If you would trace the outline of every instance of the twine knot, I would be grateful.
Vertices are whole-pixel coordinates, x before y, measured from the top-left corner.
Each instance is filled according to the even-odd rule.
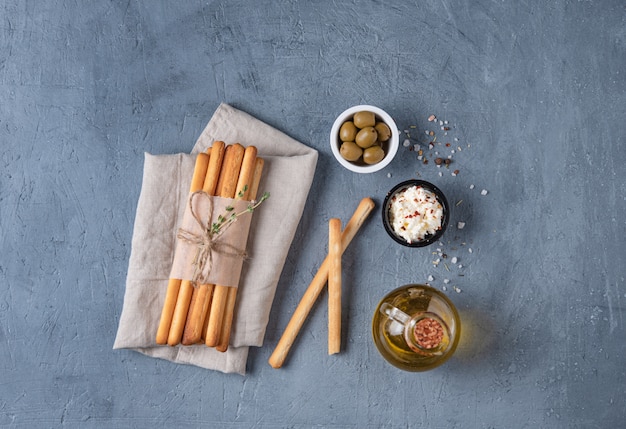
[[[192,264],[194,268],[192,279],[192,284],[207,284],[213,263],[213,251],[228,256],[245,259],[247,255],[245,251],[241,250],[230,244],[219,239],[234,221],[223,224],[214,232],[211,223],[213,212],[213,201],[210,195],[203,191],[196,191],[191,194],[189,198],[189,209],[191,214],[199,226],[201,231],[197,233],[181,228],[178,231],[177,238],[196,247],[196,252]],[[207,222],[205,223],[201,215],[194,206],[194,202],[195,198],[205,198],[208,206],[206,216]]]

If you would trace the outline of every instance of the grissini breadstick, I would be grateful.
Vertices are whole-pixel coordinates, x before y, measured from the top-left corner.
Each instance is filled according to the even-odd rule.
[[[265,162],[263,158],[257,158],[255,163],[255,167],[254,176],[250,189],[249,194],[249,199],[254,200],[257,198],[262,174]]]
[[[223,318],[223,322],[216,350],[223,352],[227,350],[229,345],[233,321],[235,305],[238,291],[237,288],[232,287],[228,289],[228,294]],[[252,200],[256,200],[264,164],[264,160],[261,158],[256,158],[254,173],[252,181],[247,199]]]
[[[330,267],[330,261],[328,256],[327,256],[307,289],[296,309],[276,347],[268,361],[273,368],[280,368],[284,362],[290,349],[294,342],[305,320],[327,281]],[[359,204],[355,212],[347,224],[341,236],[342,250],[342,254],[354,237],[374,207],[374,202],[369,198],[363,198]]]
[[[214,347],[218,345],[224,317],[229,287],[220,285],[216,285],[214,291],[209,313],[205,342],[207,346]],[[254,146],[248,146],[245,150],[243,156],[243,160],[237,173],[234,189],[228,189],[231,198],[248,200],[249,190],[254,174],[257,155],[257,148]]]
[[[341,237],[341,221],[337,218],[333,218],[329,220],[329,255],[330,263],[328,279],[328,287],[329,291],[328,298],[328,355],[339,353],[341,346],[341,310],[342,294]]]
[[[226,146],[220,173],[215,185],[215,195],[227,198],[233,198],[245,148],[241,145],[237,143],[235,144]],[[190,322],[193,326],[194,334],[198,340],[203,336],[205,321],[211,305],[212,297],[215,285],[211,284],[198,286],[202,296],[202,300],[197,311]]]
[[[181,284],[181,279],[170,279],[169,281],[160,321],[157,331],[156,338],[156,343],[160,345],[166,344],[168,337],[176,304]],[[203,184],[207,169],[209,160],[209,155],[205,153],[201,153],[197,156],[190,188],[190,193],[200,190]]]
[[[182,345],[188,345],[195,344],[201,340],[202,329],[204,322],[204,318],[209,306],[213,289],[213,285],[197,285],[193,290],[182,338]],[[202,190],[209,195],[215,195],[218,181],[221,175],[226,173],[221,169],[225,154],[226,146],[224,142],[216,140],[213,144],[207,172],[204,182]]]
[[[179,292],[176,303],[167,341],[168,345],[173,346],[177,345],[181,343],[191,301],[193,295],[194,287],[190,280],[183,279],[181,283]],[[209,157],[209,161],[205,175],[202,181],[203,185],[198,190],[202,190],[206,181],[206,176],[216,174],[210,170],[210,154]],[[215,143],[219,145],[219,141]],[[210,153],[214,153],[212,149]]]

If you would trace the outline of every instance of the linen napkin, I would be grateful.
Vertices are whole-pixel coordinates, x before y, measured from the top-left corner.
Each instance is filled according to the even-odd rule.
[[[302,214],[312,182],[318,157],[318,152],[246,113],[221,103],[189,154],[153,155],[146,153],[141,193],[138,201],[122,311],[113,349],[130,349],[154,357],[229,373],[245,374],[249,347],[262,345],[276,288],[290,247]],[[248,259],[244,262],[238,291],[230,345],[227,351],[222,353],[204,345],[170,347],[156,345],[155,337],[161,314],[176,242],[176,234],[189,194],[189,188],[197,153],[204,151],[216,140],[257,147],[259,156],[266,160],[258,193],[268,192],[272,196],[254,211],[247,246]]]

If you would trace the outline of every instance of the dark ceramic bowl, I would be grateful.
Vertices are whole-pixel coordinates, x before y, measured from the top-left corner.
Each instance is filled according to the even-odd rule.
[[[444,233],[448,225],[450,216],[450,210],[448,202],[442,191],[433,184],[426,181],[415,179],[411,179],[398,184],[389,191],[384,200],[382,207],[382,217],[384,228],[392,239],[398,243],[408,247],[422,247],[427,246],[439,240]],[[426,235],[422,240],[410,242],[396,233],[390,221],[390,209],[391,203],[394,197],[414,185],[419,186],[429,191],[435,195],[437,200],[442,206],[442,220],[440,229],[433,234]]]

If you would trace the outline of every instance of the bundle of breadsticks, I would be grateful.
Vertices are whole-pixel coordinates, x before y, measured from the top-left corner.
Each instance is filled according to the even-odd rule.
[[[245,147],[237,143],[228,145],[221,141],[215,141],[207,151],[198,154],[191,183],[187,211],[201,231],[194,233],[180,227],[174,262],[156,335],[156,344],[169,346],[204,344],[222,352],[228,349],[237,295],[237,287],[242,261],[245,256],[245,243],[250,222],[234,223],[240,215],[250,217],[253,210],[259,203],[255,203],[264,164],[263,158],[258,157],[256,146]],[[218,237],[223,237],[222,232],[226,229],[245,229],[238,244],[218,241]],[[181,275],[175,268],[182,258],[184,273],[192,269],[193,274]],[[183,248],[195,250],[193,260],[186,254]],[[215,271],[226,273],[226,277],[213,275]],[[229,279],[224,283],[219,282],[225,278]],[[269,196],[264,194],[261,201]]]

